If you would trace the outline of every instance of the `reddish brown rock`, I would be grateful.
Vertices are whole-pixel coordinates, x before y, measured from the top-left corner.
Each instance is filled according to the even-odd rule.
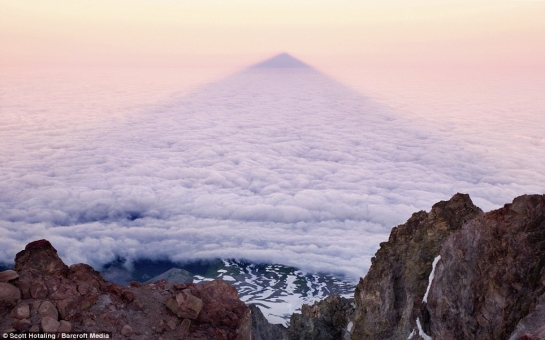
[[[19,289],[15,286],[9,283],[0,282],[0,306],[14,306],[21,297],[21,293]]]
[[[171,330],[175,330],[178,324],[177,319],[171,319],[167,322],[166,323],[166,327],[167,325],[170,329]]]
[[[16,279],[20,276],[13,270],[5,270],[7,271],[0,272],[0,282],[8,283],[8,282]]]
[[[46,275],[55,276],[66,276],[69,269],[58,256],[56,250],[48,240],[38,240],[28,244],[23,251],[17,253],[15,260],[15,271],[19,273],[27,269],[35,269]]]
[[[187,319],[184,319],[180,325],[178,329],[178,334],[180,337],[184,337],[189,334],[189,330],[191,325],[191,320]]]
[[[19,273],[19,278],[16,283],[21,291],[23,299],[43,299],[47,297],[49,293],[48,289],[43,278],[42,274],[39,270],[33,269],[26,269]]]
[[[38,314],[43,317],[47,316],[52,318],[56,320],[58,320],[58,312],[56,308],[53,304],[52,302],[48,301],[43,301],[38,308]]]
[[[48,295],[49,295],[56,292],[61,284],[61,282],[62,282],[60,277],[45,275],[47,276],[43,276],[43,281],[48,291]]]
[[[127,301],[128,302],[132,302],[134,300],[135,296],[133,292],[126,290],[124,290],[122,294],[123,299]]]
[[[97,294],[95,295],[89,296],[83,299],[80,303],[79,309],[81,310],[85,310],[89,308],[94,304],[95,304],[98,299],[101,296]]]
[[[203,306],[203,301],[200,299],[194,296],[187,291],[182,291],[181,293],[177,294],[175,298],[177,306],[176,315],[181,318],[184,318],[193,320],[197,318]]]
[[[58,326],[57,332],[62,333],[67,333],[71,332],[72,328],[71,323],[67,321],[63,320],[62,319],[59,323],[59,328]]]
[[[78,284],[71,280],[69,280],[63,279],[61,283],[58,287],[57,290],[50,294],[49,298],[54,300],[71,299],[77,298],[81,295],[80,294],[77,289]]]
[[[61,318],[65,320],[71,320],[77,313],[81,306],[78,300],[74,299],[62,299],[64,300],[60,300],[56,301],[56,306],[59,313],[60,317]]]
[[[24,332],[29,331],[29,330],[32,326],[32,322],[28,319],[23,319],[19,320],[16,320],[13,324],[13,328],[17,330],[19,332]]]
[[[17,302],[17,307],[9,306],[0,308],[0,329],[12,329],[14,324],[22,331],[64,332],[68,330],[79,332],[112,332],[114,339],[123,336],[138,339],[163,339],[224,340],[231,339],[250,340],[252,324],[250,309],[239,299],[235,289],[223,281],[214,281],[197,285],[193,283],[175,286],[163,280],[152,284],[133,284],[129,287],[123,287],[104,280],[99,273],[87,265],[79,264],[66,267],[58,257],[54,248],[46,241],[38,241],[28,245],[25,250],[17,255],[16,265],[19,270],[19,278],[12,281],[16,290],[21,292],[22,301]],[[176,305],[174,318],[164,303],[170,296]],[[18,308],[23,305],[30,306],[30,317],[26,318],[28,313]],[[10,315],[23,318],[12,318]]]
[[[67,278],[79,282],[87,284],[85,285],[90,285],[96,289],[99,290],[102,284],[107,282],[102,278],[99,272],[95,271],[90,265],[79,263],[81,264],[74,264],[70,266],[69,271]],[[83,295],[86,293],[82,293]]]
[[[55,333],[57,332],[59,327],[60,327],[60,323],[55,319],[49,316],[46,316],[41,319],[40,323],[42,331],[46,333]]]
[[[28,304],[21,304],[17,306],[11,311],[10,317],[17,319],[25,319],[30,317],[30,308]]]
[[[121,335],[128,336],[132,334],[133,332],[133,330],[131,326],[127,324],[125,324],[120,331]]]

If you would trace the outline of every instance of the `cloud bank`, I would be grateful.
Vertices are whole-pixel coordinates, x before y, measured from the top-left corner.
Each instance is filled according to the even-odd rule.
[[[78,119],[56,116],[54,112],[33,112],[24,108],[4,107],[5,121],[0,123],[0,261],[12,262],[14,256],[27,242],[41,238],[49,238],[67,263],[86,262],[98,267],[116,257],[185,260],[204,258],[237,258],[290,265],[311,271],[340,272],[355,278],[364,275],[380,242],[386,240],[392,227],[407,220],[414,211],[429,209],[434,202],[448,199],[457,192],[469,193],[476,204],[486,210],[494,208],[523,193],[544,192],[543,160],[533,157],[542,152],[543,144],[531,150],[500,151],[497,146],[504,143],[518,147],[508,141],[496,142],[493,136],[461,136],[453,129],[424,121],[411,120],[383,105],[348,89],[312,68],[277,69],[251,68],[204,87],[188,95],[155,105],[135,109],[129,105],[121,109],[131,113],[124,120],[104,112],[97,117],[73,104]]]

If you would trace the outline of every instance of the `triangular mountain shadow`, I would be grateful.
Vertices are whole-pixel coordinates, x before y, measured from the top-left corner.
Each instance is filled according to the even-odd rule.
[[[312,68],[309,65],[301,61],[286,53],[281,53],[271,58],[257,64],[250,67],[252,68]]]
[[[130,124],[144,124],[149,127],[132,140],[123,141],[130,145],[138,140],[154,140],[157,145],[183,145],[183,139],[191,136],[204,145],[213,145],[231,148],[229,152],[243,147],[259,145],[266,146],[254,155],[261,162],[269,157],[282,159],[294,156],[289,162],[312,162],[319,161],[351,164],[355,173],[367,168],[370,173],[374,173],[372,162],[377,168],[389,164],[384,171],[394,178],[401,178],[397,170],[410,164],[413,171],[403,180],[418,182],[427,187],[430,173],[434,173],[446,183],[461,181],[465,184],[468,172],[478,179],[489,171],[483,157],[458,147],[457,136],[438,133],[436,127],[426,122],[417,122],[392,108],[350,88],[317,69],[286,53],[282,53],[264,61],[243,69],[218,81],[207,84],[184,96],[158,106],[153,110],[146,110],[140,118],[135,117]],[[233,218],[235,214],[221,214],[213,216],[218,219]],[[292,156],[293,148],[300,148],[309,152],[301,151]],[[255,220],[254,216],[245,216],[241,220]],[[265,130],[272,135],[269,141],[264,134]],[[442,187],[445,191],[442,197],[450,195],[450,191]],[[213,164],[223,163],[223,158],[215,160]],[[475,164],[474,159],[481,159],[481,164]],[[358,214],[355,220],[366,219]],[[180,141],[172,136],[183,136]],[[351,167],[344,164],[343,169]]]

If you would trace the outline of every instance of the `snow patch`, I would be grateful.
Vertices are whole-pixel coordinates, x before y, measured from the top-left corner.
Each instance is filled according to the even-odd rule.
[[[419,318],[418,317],[416,321],[418,329],[418,334],[422,339],[427,340],[433,340],[432,338],[423,331]]]
[[[441,257],[439,254],[434,260],[432,264],[432,270],[429,277],[429,281],[425,294],[423,298],[423,302],[426,303],[427,303],[427,299],[432,282],[433,282],[435,271],[436,266]]]

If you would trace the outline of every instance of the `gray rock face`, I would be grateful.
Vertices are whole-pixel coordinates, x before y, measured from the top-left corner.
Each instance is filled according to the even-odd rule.
[[[330,340],[349,339],[349,334],[347,328],[349,323],[349,319],[354,311],[352,299],[348,299],[334,295],[316,303],[311,306],[307,305],[303,305],[301,314],[296,313],[291,316],[288,337],[291,340]]]
[[[525,195],[515,199],[512,204],[507,204],[502,208],[480,216],[469,222],[458,232],[447,239],[440,253],[441,258],[436,267],[435,278],[430,289],[427,308],[429,320],[423,327],[428,328],[433,339],[508,339],[515,330],[517,323],[540,307],[539,299],[545,292],[545,195]],[[541,319],[541,325],[533,325],[536,329],[545,325],[545,320]]]
[[[254,304],[250,304],[249,306],[252,316],[252,332],[254,336],[254,340],[287,340],[287,328],[282,325],[278,324],[270,324],[265,317],[260,309]]]
[[[514,331],[509,338],[509,340],[519,340],[524,339],[524,335],[530,339],[545,339],[545,294],[540,297],[536,306],[533,311],[529,313],[526,317],[519,321]]]
[[[422,301],[428,284],[428,278],[432,269],[432,262],[439,253],[443,243],[448,236],[460,229],[465,222],[474,218],[483,212],[474,205],[467,194],[456,194],[448,201],[442,201],[434,205],[429,213],[423,211],[415,213],[406,223],[392,229],[388,242],[381,243],[381,247],[372,260],[372,265],[365,278],[360,280],[355,293],[356,312],[352,334],[352,339],[406,339],[415,327],[414,322],[423,307]]]

